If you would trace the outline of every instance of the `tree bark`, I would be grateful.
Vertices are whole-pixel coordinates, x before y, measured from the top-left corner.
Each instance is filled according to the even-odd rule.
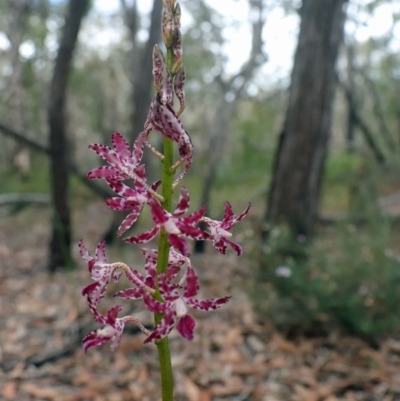
[[[48,110],[49,136],[49,141],[51,157],[50,170],[52,193],[52,199],[54,210],[53,216],[48,269],[52,272],[61,267],[73,266],[70,249],[71,241],[71,225],[68,192],[68,150],[66,134],[66,97],[68,78],[71,67],[81,22],[89,4],[89,0],[70,0],[54,68],[50,91]]]
[[[270,188],[266,218],[266,222],[270,224],[286,223],[295,234],[312,234],[317,216],[321,185],[331,124],[332,111],[335,83],[335,68],[339,48],[343,38],[345,15],[343,8],[347,0],[303,0],[301,11],[301,26],[291,79],[288,107],[275,158],[272,183]],[[268,232],[268,226],[264,231],[265,236]]]

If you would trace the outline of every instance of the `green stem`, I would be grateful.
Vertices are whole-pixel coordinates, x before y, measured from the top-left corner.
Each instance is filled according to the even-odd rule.
[[[162,401],[173,401],[173,379],[169,341],[168,337],[165,337],[156,343],[158,351],[161,375],[162,395]],[[172,204],[172,193],[173,173],[170,168],[173,164],[173,142],[166,138],[164,140],[164,158],[162,162],[162,195],[165,200],[163,204],[164,208],[169,212],[171,212]],[[170,247],[168,240],[168,234],[163,228],[160,234],[158,247],[157,276],[161,273],[166,273],[167,269]],[[154,314],[155,326],[159,323],[163,317],[163,314]],[[157,281],[155,297],[159,300],[162,300]]]

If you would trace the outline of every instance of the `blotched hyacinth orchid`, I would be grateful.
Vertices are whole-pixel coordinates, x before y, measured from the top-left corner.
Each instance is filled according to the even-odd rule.
[[[146,294],[144,296],[144,303],[151,312],[164,314],[163,318],[150,335],[145,341],[145,343],[156,341],[169,334],[175,325],[177,320],[176,328],[181,335],[188,340],[192,340],[195,326],[195,320],[187,312],[186,304],[197,310],[208,311],[217,309],[228,301],[232,297],[228,296],[222,298],[201,300],[193,299],[198,293],[200,288],[197,274],[193,268],[189,266],[186,272],[184,289],[182,295],[174,285],[171,285],[170,281],[166,275],[161,273],[159,276],[159,281],[160,291],[164,301],[163,303]]]
[[[124,241],[137,244],[149,242],[157,235],[163,227],[168,234],[168,240],[171,246],[181,252],[183,256],[188,256],[188,249],[186,241],[182,237],[189,238],[195,240],[205,240],[210,239],[210,235],[199,228],[195,226],[204,216],[206,210],[206,206],[186,217],[182,217],[188,210],[190,203],[188,191],[182,187],[177,207],[173,213],[167,212],[157,200],[152,199],[149,203],[151,209],[151,213],[156,226],[150,230],[142,234],[125,239]]]
[[[217,309],[229,301],[230,296],[213,299],[200,300],[196,299],[200,286],[198,276],[190,262],[187,239],[211,241],[218,252],[225,254],[228,245],[241,256],[243,247],[229,239],[232,235],[229,231],[248,214],[250,204],[238,217],[234,214],[230,203],[225,201],[225,212],[222,221],[214,220],[206,216],[206,206],[188,215],[190,200],[188,190],[182,186],[176,208],[172,211],[172,195],[175,188],[188,172],[192,164],[193,152],[192,142],[179,117],[185,108],[185,98],[184,87],[186,74],[182,61],[182,39],[180,31],[180,7],[176,0],[162,0],[164,7],[162,18],[162,31],[166,49],[166,57],[156,44],[153,53],[153,72],[155,93],[143,131],[136,137],[132,149],[120,133],[114,133],[111,137],[113,148],[98,143],[88,146],[110,165],[95,168],[89,172],[88,179],[104,179],[118,196],[107,198],[107,206],[113,210],[129,212],[117,231],[117,236],[122,235],[136,223],[143,209],[149,208],[155,226],[146,232],[123,239],[128,243],[137,244],[146,243],[158,236],[158,249],[145,248],[141,250],[145,258],[144,273],[121,262],[108,263],[105,254],[105,243],[100,241],[92,258],[80,240],[79,247],[81,255],[87,264],[93,282],[85,287],[82,292],[95,319],[102,327],[88,334],[83,341],[84,351],[110,341],[113,350],[118,346],[125,325],[129,322],[136,324],[146,337],[143,343],[155,343],[159,353],[162,383],[162,401],[173,401],[173,387],[172,372],[168,341],[168,335],[174,327],[187,341],[193,338],[196,321],[188,312],[187,306],[202,311],[211,311]],[[118,298],[133,301],[142,301],[145,307],[154,314],[154,329],[149,332],[135,316],[118,317],[123,306],[112,307],[104,317],[98,310],[99,303],[105,296],[109,282],[119,280],[122,273],[132,286],[113,294]],[[149,185],[147,179],[142,159],[145,145],[160,159],[162,166],[161,180]],[[164,138],[164,149],[162,155],[149,142],[149,135],[153,130]],[[179,159],[174,163],[173,144],[177,144]],[[175,111],[173,104],[174,95],[179,99],[179,111]],[[174,180],[177,169],[184,165],[179,176]],[[205,224],[207,231],[199,226]]]
[[[222,254],[226,253],[227,244],[231,247],[236,251],[239,257],[243,252],[242,247],[238,244],[231,241],[226,238],[233,235],[228,231],[232,229],[233,225],[241,221],[247,214],[250,208],[250,203],[247,207],[239,216],[235,215],[229,202],[225,202],[225,212],[224,217],[222,221],[213,220],[207,217],[202,217],[201,221],[207,224],[210,231],[214,247]]]

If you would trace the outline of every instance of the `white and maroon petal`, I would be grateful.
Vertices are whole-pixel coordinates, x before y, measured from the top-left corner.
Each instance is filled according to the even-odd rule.
[[[196,321],[190,315],[186,314],[186,315],[180,318],[176,328],[181,335],[186,339],[190,341],[191,340],[193,339],[195,326],[196,326]]]
[[[134,198],[129,200],[135,200],[138,194],[135,190],[129,187],[120,181],[109,179],[105,181],[107,182],[107,183],[114,192],[121,196],[127,198],[127,197]]]
[[[88,304],[89,308],[93,314],[95,318],[95,320],[101,324],[106,324],[108,320],[97,311],[97,303],[93,298],[91,294],[86,297]]]
[[[238,244],[231,241],[225,238],[223,240],[232,248],[236,251],[238,257],[239,256],[243,253],[243,251],[242,247]]]
[[[170,220],[171,217],[169,213],[163,208],[159,202],[154,199],[151,199],[149,203],[151,207],[151,211],[152,217],[155,223],[160,226],[166,223]]]
[[[161,104],[159,108],[159,113],[162,125],[165,131],[165,135],[175,142],[181,145],[187,141],[188,135],[183,126],[180,120],[170,105],[163,105]]]
[[[120,236],[128,230],[137,220],[143,208],[144,207],[137,207],[128,215],[126,217],[122,222],[119,227],[117,231],[117,236],[119,237]]]
[[[186,280],[185,284],[183,297],[186,299],[187,298],[191,298],[197,295],[200,287],[198,277],[194,269],[190,266],[189,266],[186,272]]]
[[[146,257],[145,266],[145,270],[147,274],[147,276],[151,277],[155,282],[156,274],[157,259],[150,258]]]
[[[168,264],[168,265],[172,267],[173,266],[181,267],[184,264],[188,262],[188,258],[178,253],[171,249],[169,253]]]
[[[106,179],[123,180],[128,178],[130,178],[116,168],[109,166],[102,166],[92,169],[87,175],[87,179]]]
[[[100,329],[91,332],[83,338],[82,342],[84,350],[86,353],[89,348],[96,347],[110,340],[114,332],[105,332],[104,329]],[[100,331],[100,335],[98,330],[102,330],[104,331]],[[112,328],[112,330],[116,330],[114,329]]]
[[[133,300],[141,299],[143,296],[143,291],[145,291],[141,288],[130,288],[128,289],[119,291],[113,295],[115,296],[113,297],[118,297],[126,299]]]
[[[165,301],[172,302],[176,300],[181,297],[179,293],[176,288],[172,285],[171,284],[166,274],[160,273],[158,277],[159,281],[159,289],[162,296]]]
[[[95,282],[88,285],[83,288],[81,294],[84,295],[88,295],[93,293],[99,284],[98,282]]]
[[[182,222],[183,221],[178,221],[176,226],[180,229],[181,234],[188,238],[190,238],[196,240],[207,240],[213,238],[208,233],[204,231],[199,228]]]
[[[183,238],[181,238],[174,234],[169,234],[168,237],[168,241],[172,247],[179,251],[182,255],[186,257],[190,256],[187,243],[186,242]]]
[[[122,311],[123,307],[124,306],[118,305],[109,310],[107,314],[107,323],[113,327],[114,327],[117,319],[118,314]]]
[[[159,180],[157,181],[151,185],[151,188],[154,190],[152,191],[156,191],[161,184],[162,182],[163,181]]]
[[[136,168],[140,163],[143,156],[144,139],[144,135],[140,134],[136,139],[133,145],[132,155],[131,159],[132,167]]]
[[[171,305],[170,303],[164,303],[159,301],[155,299],[145,291],[143,291],[143,300],[146,306],[149,310],[150,311],[154,313],[165,313],[170,309]]]
[[[227,303],[231,297],[232,296],[227,296],[227,297],[211,299],[202,300],[192,299],[194,298],[185,299],[185,302],[193,308],[198,310],[207,311],[215,310],[219,308],[223,305]]]
[[[92,144],[88,147],[96,153],[102,158],[106,161],[113,166],[117,166],[120,164],[120,160],[116,152],[108,147],[108,146],[101,144]]]
[[[78,244],[81,257],[88,263],[93,259],[88,252],[85,247],[83,243],[83,240],[81,239]]]
[[[200,221],[203,217],[206,212],[207,206],[208,205],[206,205],[202,207],[202,208],[195,212],[185,217],[180,218],[180,220],[181,220],[188,224],[194,224]]]
[[[177,276],[181,269],[177,266],[168,266],[167,272],[167,276],[168,280],[172,280],[173,279]]]
[[[221,223],[228,223],[234,219],[235,215],[232,208],[231,204],[227,201],[224,202],[225,208],[225,210],[223,219]]]
[[[153,331],[146,339],[143,343],[147,343],[157,341],[168,335],[174,327],[176,319],[176,314],[175,310],[171,309],[163,318]]]
[[[247,207],[240,215],[235,218],[235,223],[236,223],[242,220],[248,213],[251,206],[251,203],[249,203]]]
[[[145,278],[144,277],[140,272],[133,268],[129,268],[128,270],[125,270],[125,273],[128,280],[133,284],[138,286],[139,287],[143,287],[144,285]]]
[[[114,328],[115,328],[115,332],[111,339],[111,350],[114,351],[117,347],[119,344],[120,340],[125,324],[125,323],[124,319],[117,319]]]
[[[190,204],[190,201],[189,194],[186,188],[182,187],[181,189],[181,193],[179,199],[177,207],[174,212],[173,215],[175,217],[179,217],[185,214],[189,208]]]
[[[141,248],[141,252],[142,252],[146,259],[151,259],[149,260],[157,261],[158,255],[158,251],[154,249],[148,248]]]
[[[116,197],[108,197],[110,198],[106,198],[106,205],[111,209],[115,211],[126,211],[127,209],[127,203],[125,199],[124,198]]]
[[[226,248],[227,248],[225,240],[225,238],[218,237],[217,239],[214,239],[213,244],[214,247],[219,253],[224,254],[226,253]]]
[[[123,241],[130,243],[136,243],[136,244],[140,243],[144,243],[148,242],[154,238],[155,238],[159,231],[159,227],[156,226],[156,227],[141,234],[127,238],[123,239]]]
[[[88,301],[95,306],[96,305],[104,298],[106,290],[106,285],[105,285],[102,283],[98,283],[98,284],[94,290],[92,292],[88,293],[87,292]]]
[[[105,241],[101,241],[97,246],[96,250],[95,255],[96,260],[101,264],[106,264],[107,262],[105,251]],[[97,266],[97,263],[96,264]]]
[[[126,141],[122,135],[116,132],[111,135],[111,138],[115,152],[118,156],[121,161],[129,160],[131,156],[130,147],[127,141]]]

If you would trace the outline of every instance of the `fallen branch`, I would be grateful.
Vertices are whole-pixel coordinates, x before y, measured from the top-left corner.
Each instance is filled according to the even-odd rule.
[[[5,135],[40,153],[50,156],[50,149],[45,145],[33,139],[29,138],[7,125],[0,121],[0,130]],[[74,175],[87,187],[94,193],[102,197],[103,198],[112,195],[112,192],[107,190],[100,186],[94,181],[87,180],[86,174],[82,173],[75,164],[71,161],[69,161],[67,166],[70,173]]]
[[[6,194],[0,194],[0,206],[4,206],[12,204],[28,204],[32,203],[42,205],[46,205],[46,206],[50,204],[50,198],[47,194],[27,193],[10,193]]]

